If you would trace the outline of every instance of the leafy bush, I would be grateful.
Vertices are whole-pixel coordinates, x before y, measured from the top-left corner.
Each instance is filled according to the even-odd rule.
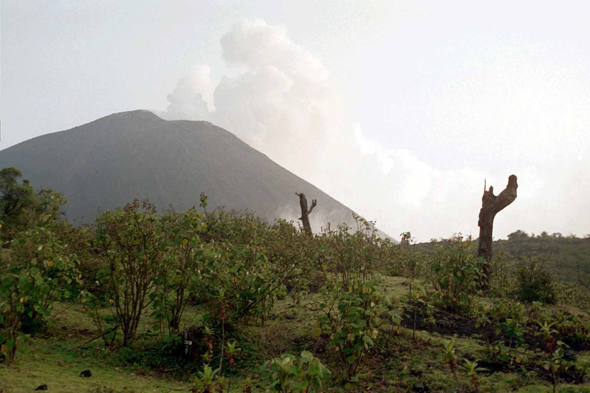
[[[292,392],[320,392],[323,388],[323,382],[329,379],[331,374],[330,370],[322,364],[320,360],[307,351],[303,351],[300,356],[299,360],[294,356],[290,354],[284,354],[265,363],[263,367],[265,371],[268,371],[268,378],[269,384],[268,388],[270,391],[287,393]]]
[[[202,288],[202,273],[205,267],[205,254],[208,249],[202,241],[201,236],[205,230],[205,223],[200,213],[192,209],[183,213],[177,214],[168,214],[161,218],[159,225],[162,231],[166,233],[167,242],[164,248],[165,252],[164,261],[166,268],[156,279],[157,286],[150,296],[153,301],[152,306],[154,310],[153,315],[159,322],[159,329],[163,333],[168,329],[168,335],[180,333],[180,322],[190,298],[195,298]]]
[[[203,366],[203,371],[199,371],[196,376],[191,390],[192,393],[213,393],[214,391],[223,392],[225,389],[225,382],[223,378],[219,376],[220,369],[214,369],[208,365]]]
[[[319,305],[324,314],[318,315],[322,333],[329,336],[331,345],[335,348],[343,365],[346,370],[348,379],[352,379],[363,367],[374,346],[379,333],[379,326],[388,321],[382,317],[388,314],[387,300],[376,286],[377,280],[373,279],[365,281],[360,278],[356,278],[349,281],[347,286],[340,282],[335,283],[331,286],[327,286],[324,290],[324,301]]]
[[[365,281],[379,271],[385,270],[390,262],[389,259],[393,245],[390,240],[381,239],[378,235],[373,223],[369,222],[358,216],[354,216],[357,222],[358,230],[354,232],[344,223],[333,229],[328,226],[316,239],[319,244],[318,262],[322,265],[323,272],[337,276],[339,280],[345,287],[349,287],[348,281],[359,277]],[[324,281],[328,281],[327,276]]]
[[[151,303],[147,296],[155,289],[156,280],[166,268],[164,261],[164,234],[159,227],[159,218],[156,214],[155,207],[147,201],[141,202],[136,200],[124,208],[112,212],[108,211],[104,213],[97,219],[96,228],[97,242],[103,257],[108,263],[107,283],[109,290],[108,294],[114,307],[123,336],[123,345],[129,345],[134,338],[139,325],[142,313]]]
[[[31,333],[41,325],[48,314],[52,304],[55,300],[68,298],[70,294],[67,289],[69,285],[75,278],[76,256],[68,254],[63,244],[51,229],[44,227],[37,227],[26,231],[18,232],[11,242],[9,248],[0,251],[0,315],[0,345],[1,351],[10,361],[14,360],[17,348],[17,343],[22,333]]]
[[[195,367],[188,362],[184,356],[184,345],[182,345],[182,338],[176,335],[172,335],[159,341],[143,341],[134,344],[130,347],[122,347],[117,350],[117,360],[119,364],[123,364],[141,366],[147,369],[176,369],[180,372],[184,370],[192,371]]]
[[[34,213],[36,202],[34,191],[29,182],[25,179],[20,185],[18,180],[22,175],[18,169],[12,168],[5,168],[0,171],[0,191],[1,195],[0,202],[0,221],[2,224],[2,230],[0,233],[0,240],[4,243],[9,241],[20,231],[26,230],[32,226],[31,222],[35,215]]]
[[[411,320],[412,324],[412,337],[415,342],[416,338],[416,330],[418,327],[418,321],[420,317],[425,325],[433,325],[437,322],[434,317],[434,307],[431,303],[429,294],[425,287],[421,283],[416,280],[411,280],[408,285],[408,291],[404,298],[406,304],[405,307],[405,316]]]
[[[431,274],[428,279],[433,288],[436,297],[437,305],[444,310],[462,315],[472,315],[474,306],[474,298],[477,291],[477,285],[481,277],[481,260],[474,257],[470,252],[471,240],[470,238],[464,241],[462,237],[458,236],[447,246],[439,247],[434,255],[431,265]]]
[[[538,257],[532,255],[522,260],[518,267],[517,274],[518,295],[521,301],[530,302],[539,302],[547,304],[551,304],[555,303],[555,291],[552,276],[543,268],[543,261]]]

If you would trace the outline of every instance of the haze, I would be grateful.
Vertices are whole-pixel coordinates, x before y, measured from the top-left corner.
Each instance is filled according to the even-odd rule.
[[[590,190],[590,30],[586,19],[590,11],[589,2],[357,1],[97,1],[1,1],[1,91],[2,149],[42,134],[67,129],[116,112],[147,108],[167,119],[207,120],[224,128],[372,221],[394,238],[408,230],[421,242],[458,233],[478,235],[477,220],[485,178],[500,193],[512,173],[519,178],[518,199],[495,219],[495,234],[497,239],[517,230],[583,235],[589,233],[590,215],[586,200]]]

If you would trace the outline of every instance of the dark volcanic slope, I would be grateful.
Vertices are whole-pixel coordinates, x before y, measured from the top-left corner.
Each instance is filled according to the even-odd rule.
[[[66,208],[67,218],[77,223],[91,222],[100,211],[122,206],[136,198],[149,198],[161,210],[173,206],[175,210],[180,211],[199,204],[199,194],[204,191],[209,197],[209,208],[224,207],[228,209],[247,210],[267,219],[273,219],[286,208],[292,209],[292,214],[298,214],[298,199],[294,192],[304,192],[309,198],[319,199],[313,216],[335,222],[351,221],[351,210],[307,182],[286,170],[227,131],[208,122],[192,121],[166,121],[147,111],[133,111],[114,114],[69,130],[41,136],[0,151],[0,168],[12,166],[20,169],[36,188],[48,187],[64,194],[68,201]]]

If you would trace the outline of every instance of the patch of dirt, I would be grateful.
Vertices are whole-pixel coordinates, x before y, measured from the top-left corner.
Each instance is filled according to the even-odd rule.
[[[478,328],[476,326],[476,318],[470,318],[453,314],[440,310],[436,310],[433,316],[436,321],[434,325],[430,323],[426,317],[422,314],[418,314],[416,320],[416,326],[417,330],[423,330],[432,333],[437,333],[442,335],[455,336],[466,338],[477,338],[484,343],[486,335],[490,342],[495,342],[503,338],[506,346],[510,346],[510,338],[502,333],[497,335],[492,325],[488,324]],[[568,349],[577,353],[583,351],[590,351],[590,342],[575,337],[582,337],[590,332],[561,332],[555,335],[556,341],[562,341],[569,347]],[[538,330],[538,326],[532,324],[527,327],[524,337],[524,342],[530,350],[535,350],[546,351],[546,345],[542,336],[537,334]],[[406,310],[406,315],[400,325],[409,329],[413,329],[413,319],[408,315],[412,314]],[[516,344],[515,338],[513,339],[512,346]]]
[[[507,363],[503,362],[485,361],[478,361],[478,366],[482,369],[479,373],[490,375],[497,372],[506,373],[512,371],[511,367]]]
[[[475,327],[475,319],[452,314],[438,309],[434,314],[435,323],[433,326],[423,314],[418,314],[416,320],[416,326],[417,330],[424,330],[430,332],[435,332],[444,335],[456,335],[460,337],[470,337],[476,335],[480,335],[484,333],[484,329]],[[406,316],[401,322],[401,326],[409,329],[413,329],[414,320],[410,317]],[[411,315],[410,311],[406,311],[407,315]]]

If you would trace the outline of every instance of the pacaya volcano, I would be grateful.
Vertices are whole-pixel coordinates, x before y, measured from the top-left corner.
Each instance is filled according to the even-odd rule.
[[[171,208],[180,211],[199,205],[199,196],[202,191],[208,196],[208,209],[222,208],[250,212],[269,220],[281,217],[295,218],[300,216],[299,200],[295,193],[302,192],[310,199],[318,199],[318,204],[310,217],[315,231],[324,223],[353,222],[351,210],[319,189],[280,166],[227,131],[208,122],[200,121],[166,121],[148,111],[140,110],[114,114],[69,130],[48,134],[23,142],[0,152],[0,168],[15,167],[22,171],[23,178],[28,179],[35,188],[50,188],[63,194],[68,200],[65,210],[67,218],[76,224],[91,222],[102,211],[122,206],[136,199],[149,198],[160,210]]]

